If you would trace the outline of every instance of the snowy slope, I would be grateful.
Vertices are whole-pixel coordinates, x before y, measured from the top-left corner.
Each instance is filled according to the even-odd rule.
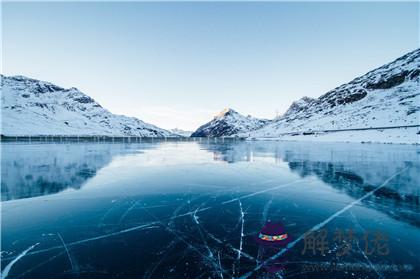
[[[420,106],[420,48],[401,57],[394,61],[357,78],[330,91],[316,99],[304,98],[294,103],[284,115],[261,129],[251,133],[252,137],[260,138],[265,137],[278,137],[287,133],[361,128],[416,125],[420,124],[419,120]],[[402,133],[415,133],[409,137],[414,138],[418,128],[398,131]],[[356,134],[355,131],[349,134]]]
[[[246,133],[253,130],[260,128],[267,124],[269,120],[255,118],[250,116],[244,116],[232,109],[225,109],[216,116],[215,116],[213,120],[198,128],[190,137],[213,137],[230,136],[239,133]]]
[[[65,89],[50,83],[19,76],[6,77],[2,75],[1,108],[2,123],[1,134],[13,136],[26,135],[101,135],[158,137],[173,136],[173,133],[142,121],[136,118],[116,115],[103,108],[91,98],[75,88]]]

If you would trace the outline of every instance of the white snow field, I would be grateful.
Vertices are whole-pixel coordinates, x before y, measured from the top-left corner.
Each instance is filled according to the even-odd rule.
[[[302,141],[336,142],[348,142],[371,143],[383,143],[406,144],[419,144],[420,140],[419,127],[408,127],[410,128],[386,129],[361,130],[359,131],[345,131],[321,133],[316,133],[308,135],[299,134],[293,135],[288,134],[275,137],[270,137],[248,138],[250,140],[269,140]]]

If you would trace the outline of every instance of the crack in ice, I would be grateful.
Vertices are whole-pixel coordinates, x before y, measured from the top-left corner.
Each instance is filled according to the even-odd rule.
[[[167,257],[169,253],[175,246],[178,242],[178,238],[177,240],[173,240],[168,246],[168,248],[165,253],[154,266],[150,267],[145,273],[143,277],[143,278],[147,279],[151,278],[153,274],[159,266]]]
[[[197,215],[196,215],[198,210],[199,210],[200,207],[196,207],[198,208],[195,210],[193,214],[193,218],[196,224],[199,225],[199,223]]]
[[[287,183],[279,185],[266,189],[251,193],[251,194],[244,195],[237,198],[232,199],[224,202],[222,202],[222,204],[226,204],[234,202],[239,200],[244,199],[258,195],[264,193],[282,188],[288,187],[288,186],[299,183],[305,181],[307,181],[308,182],[312,180],[301,179],[300,179]]]
[[[237,259],[239,262],[241,255],[243,243],[244,229],[244,214],[241,201],[239,200],[240,213],[241,227],[240,238],[239,251]]]
[[[218,258],[219,270],[220,270],[219,274],[222,279],[224,278],[223,273],[223,269],[221,263],[220,256],[220,252],[218,252]]]
[[[74,267],[74,265],[72,259],[70,255],[69,250],[65,242],[60,233],[57,233],[57,235],[60,239],[67,254],[71,267],[72,271],[76,271]]]
[[[262,215],[262,225],[264,225],[266,223],[268,215],[268,212],[272,203],[273,199],[272,197],[269,202],[265,204]]]
[[[380,279],[384,278],[384,276],[378,271],[364,251],[360,248],[359,241],[356,242],[359,251],[363,256],[366,260],[370,266],[375,272],[378,276]],[[350,213],[353,224],[358,227],[363,231],[364,230],[363,228],[357,220],[356,216],[353,214],[353,210],[350,210]]]
[[[205,238],[201,229],[200,224],[198,220],[198,217],[196,216],[197,212],[200,207],[198,207],[194,212],[192,216],[197,226],[198,232],[199,230],[200,237],[205,246],[208,251],[210,257],[213,258],[214,258],[213,252],[211,250]]]
[[[141,200],[138,200],[134,202],[121,216],[118,222],[120,224],[124,219],[135,207],[140,201]]]
[[[171,233],[179,240],[185,244],[189,248],[193,250],[203,257],[205,259],[215,268],[217,267],[216,259],[215,259],[213,255],[210,250],[210,256],[205,255],[197,248],[189,242],[175,232],[175,229],[172,229],[170,224],[166,225],[161,221],[154,215],[148,211],[149,210],[144,209],[147,213],[155,219],[157,220],[156,222],[160,223],[163,227]],[[190,212],[190,215],[194,213]],[[222,272],[224,272],[223,269]],[[170,218],[173,219],[175,218]],[[207,247],[209,250],[208,246]]]
[[[10,271],[14,264],[20,260],[23,257],[31,250],[38,245],[40,244],[38,243],[36,243],[25,250],[21,253],[6,266],[3,270],[1,275],[1,279],[5,279],[8,275]]]
[[[16,278],[20,278],[23,277],[28,274],[40,267],[48,263],[62,255],[66,253],[65,251],[62,251],[42,262],[37,265],[36,265],[31,268],[26,270],[22,273],[17,276],[16,277]]]

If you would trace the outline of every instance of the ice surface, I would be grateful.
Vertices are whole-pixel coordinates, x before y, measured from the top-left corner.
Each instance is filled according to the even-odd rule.
[[[157,142],[152,143],[112,144],[32,144],[2,143],[2,248],[1,259],[4,273],[9,278],[79,277],[84,278],[200,278],[315,278],[322,276],[333,278],[416,278],[420,267],[420,248],[415,244],[420,231],[419,185],[420,151],[418,146],[396,145],[279,142],[211,141],[191,142]],[[267,221],[283,224],[292,241],[287,248],[261,246],[256,240],[256,236]],[[318,229],[327,229],[329,245],[324,255],[302,254],[305,234]],[[378,231],[388,236],[389,254],[366,253],[363,237],[365,233]],[[337,248],[344,243],[333,238],[336,229],[353,230],[357,238],[349,255],[337,256]],[[311,270],[306,267],[324,266],[335,262],[335,270]],[[85,177],[77,174],[84,169],[92,170]],[[272,269],[277,265],[285,265],[282,271]]]

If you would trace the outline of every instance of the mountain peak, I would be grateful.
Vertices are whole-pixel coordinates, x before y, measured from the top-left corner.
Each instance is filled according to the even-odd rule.
[[[269,122],[268,120],[255,118],[251,116],[245,116],[241,114],[230,108],[226,108],[217,115],[215,116],[213,120],[203,125],[196,130],[191,136],[194,137],[213,137],[230,136],[241,132],[244,133],[260,128]]]
[[[226,108],[224,109],[215,116],[215,119],[219,119],[224,117],[227,116],[236,114],[240,114],[234,110],[230,108]]]
[[[296,101],[295,100],[283,116],[288,116],[299,112],[306,108],[308,105],[315,101],[315,99],[305,96],[300,99]]]

